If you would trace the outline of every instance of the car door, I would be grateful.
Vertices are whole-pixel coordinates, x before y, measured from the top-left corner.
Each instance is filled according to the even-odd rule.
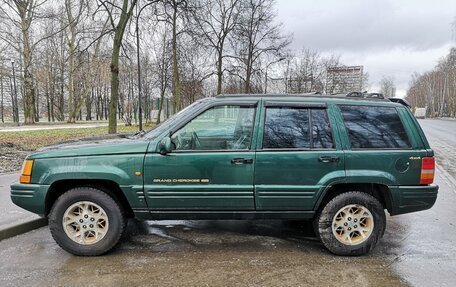
[[[171,138],[174,147],[171,153],[164,155],[157,153],[146,153],[144,172],[145,190],[148,206],[152,210],[254,210],[253,184],[254,152],[251,147],[253,142],[257,102],[242,102],[220,103],[207,107],[192,119],[178,127],[176,131],[172,133]]]
[[[266,101],[262,110],[262,128],[258,136],[258,145],[255,168],[255,197],[257,210],[286,210],[291,211],[300,210],[304,211],[313,209],[318,197],[325,187],[339,180],[344,180],[345,173],[344,166],[344,155],[341,149],[339,137],[331,128],[335,125],[333,116],[328,113],[328,106],[323,103],[297,102]]]

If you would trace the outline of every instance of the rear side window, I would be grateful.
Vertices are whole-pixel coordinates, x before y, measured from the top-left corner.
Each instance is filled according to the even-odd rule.
[[[408,137],[401,120],[395,108],[372,106],[349,106],[341,105],[340,108],[350,142],[352,148],[379,148],[406,149],[411,147]]]
[[[288,107],[266,108],[266,117],[263,138],[263,148],[268,149],[309,149],[314,148],[318,149],[334,147],[332,136],[327,114],[325,109],[315,109]]]

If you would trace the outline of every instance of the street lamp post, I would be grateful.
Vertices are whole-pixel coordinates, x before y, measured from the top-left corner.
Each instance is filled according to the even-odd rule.
[[[273,64],[277,63],[286,59],[286,58],[283,57],[279,59],[268,64],[265,69],[265,84],[264,93],[267,94],[267,90],[268,74],[268,70],[269,66],[271,66]]]
[[[139,19],[140,13],[138,13],[138,6],[136,6],[137,13],[136,24],[136,32],[137,52],[137,66],[138,86],[138,106],[139,126],[139,131],[143,131],[142,122],[142,99],[141,92],[142,94],[141,80],[141,76],[140,57],[139,36]],[[142,11],[142,10],[143,9],[139,10]]]
[[[288,94],[288,89],[289,73],[290,63],[290,59],[288,59],[287,64],[286,74],[285,87],[286,94]]]
[[[13,100],[13,104],[12,102],[13,108],[13,122],[15,122],[19,127],[19,117],[18,110],[17,91],[16,81],[15,72],[15,63],[13,58],[11,61],[12,69],[13,83],[14,91],[13,96],[14,94]]]

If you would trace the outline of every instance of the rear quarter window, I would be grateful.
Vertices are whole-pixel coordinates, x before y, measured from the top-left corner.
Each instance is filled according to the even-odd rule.
[[[339,105],[351,147],[357,149],[407,149],[411,148],[410,142],[402,122],[395,107],[363,106]]]

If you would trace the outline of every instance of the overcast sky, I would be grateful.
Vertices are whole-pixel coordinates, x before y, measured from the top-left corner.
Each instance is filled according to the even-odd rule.
[[[404,96],[413,72],[423,72],[433,68],[441,57],[447,54],[451,46],[456,46],[455,37],[450,25],[456,20],[456,0],[395,0],[318,0],[277,0],[277,4],[279,21],[283,22],[285,31],[295,34],[291,49],[299,51],[303,47],[319,51],[323,54],[335,53],[341,55],[342,62],[346,65],[364,65],[365,71],[369,73],[369,79],[371,90],[377,90],[379,81],[383,75],[391,75],[395,78],[398,96]]]

